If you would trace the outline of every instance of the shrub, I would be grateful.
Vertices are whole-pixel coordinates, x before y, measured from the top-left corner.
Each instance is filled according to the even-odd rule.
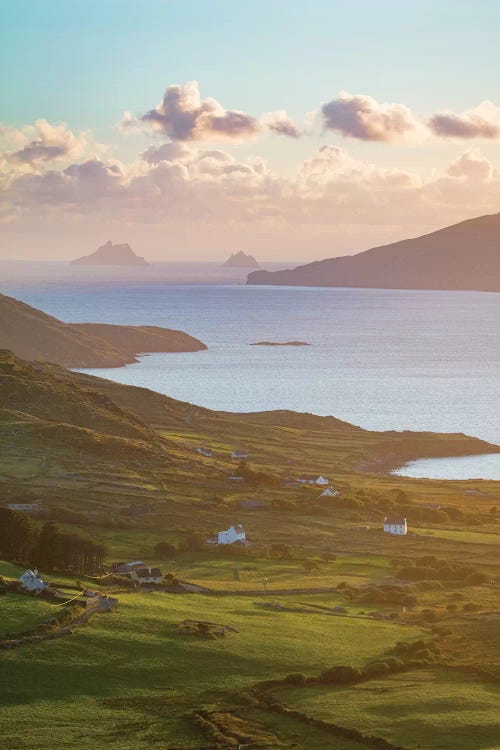
[[[321,673],[319,679],[320,683],[331,685],[353,684],[360,681],[363,675],[360,669],[349,666],[337,666],[326,670]]]

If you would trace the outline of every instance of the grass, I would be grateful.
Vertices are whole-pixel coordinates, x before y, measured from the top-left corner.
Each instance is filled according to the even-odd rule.
[[[422,535],[427,536],[472,544],[500,545],[500,533],[496,532],[490,532],[472,531],[456,529],[426,528],[419,528],[417,533]]]
[[[147,746],[162,748],[169,742],[178,747],[194,748],[201,739],[198,729],[185,717],[198,708],[212,708],[236,691],[244,690],[257,682],[299,671],[312,675],[330,665],[347,662],[359,664],[385,652],[398,640],[418,638],[421,630],[387,623],[303,615],[295,613],[267,611],[255,606],[252,600],[227,597],[221,599],[196,595],[179,596],[157,593],[120,596],[120,605],[113,613],[96,616],[85,628],[66,638],[25,647],[2,655],[2,672],[4,683],[1,718],[4,737],[3,750],[55,750],[59,748],[96,748],[112,740],[118,728],[128,728],[118,747],[134,750]],[[223,639],[213,641],[177,634],[176,627],[183,619],[202,619],[232,626],[239,631]],[[30,704],[30,723],[23,728],[21,743],[17,728],[24,719],[26,702]]]
[[[482,682],[472,675],[444,669],[430,669],[400,674],[342,689],[304,688],[280,691],[278,697],[291,707],[301,710],[311,716],[382,737],[392,742],[416,750],[435,748],[442,750],[498,750],[500,741],[498,718],[498,709],[500,698],[500,685]]]
[[[11,594],[0,597],[0,636],[3,636],[31,630],[48,618],[54,616],[58,611],[47,602],[36,597],[19,594]]]

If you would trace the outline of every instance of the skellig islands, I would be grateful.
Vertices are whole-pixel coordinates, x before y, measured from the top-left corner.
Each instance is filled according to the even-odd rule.
[[[147,266],[148,264],[144,258],[135,254],[131,247],[127,243],[121,244],[113,244],[109,239],[105,244],[101,246],[94,252],[86,256],[83,256],[72,261],[72,265],[89,265],[112,266]]]

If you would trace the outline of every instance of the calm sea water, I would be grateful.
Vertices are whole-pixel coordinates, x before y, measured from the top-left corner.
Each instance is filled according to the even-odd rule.
[[[143,269],[77,269],[61,264],[42,264],[28,270],[25,264],[0,264],[0,290],[66,321],[156,325],[182,329],[206,342],[209,351],[183,354],[153,354],[142,357],[140,363],[117,369],[87,371],[124,383],[147,387],[174,397],[216,409],[248,411],[284,408],[335,416],[373,430],[425,430],[467,433],[500,444],[500,336],[500,293],[268,287],[248,287],[239,283],[245,274],[221,277],[214,266],[159,265]],[[253,347],[248,344],[262,340],[286,341],[296,339],[311,343],[306,347]],[[500,479],[500,457],[494,457],[489,469]],[[197,283],[179,283],[193,277]],[[447,477],[454,469],[442,468]]]

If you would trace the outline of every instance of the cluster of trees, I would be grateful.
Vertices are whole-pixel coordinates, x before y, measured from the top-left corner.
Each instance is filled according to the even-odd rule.
[[[69,569],[76,573],[94,575],[103,569],[107,550],[104,545],[95,543],[90,539],[75,532],[64,532],[52,521],[46,522],[39,531],[24,514],[5,508],[0,508],[0,557],[7,560],[20,562],[49,571]]]
[[[396,574],[396,577],[403,580],[416,581],[434,580],[445,581],[453,581],[460,582],[465,585],[475,585],[483,583],[487,580],[487,576],[472,566],[453,562],[438,558],[432,555],[428,555],[417,559],[414,565],[407,565],[399,569]]]

